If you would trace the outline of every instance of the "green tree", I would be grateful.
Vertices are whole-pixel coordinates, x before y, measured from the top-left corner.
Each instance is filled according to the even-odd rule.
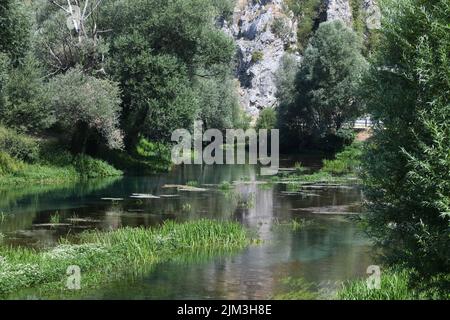
[[[430,283],[422,279],[434,280],[438,275],[448,275],[441,279],[441,284],[449,286],[448,274],[450,267],[450,119],[450,35],[448,28],[450,5],[446,0],[403,0],[387,2],[384,14],[382,39],[376,61],[371,69],[365,92],[369,111],[377,122],[366,156],[365,175],[368,201],[367,230],[383,251],[386,262],[412,268],[421,276],[421,283]]]
[[[89,138],[94,134],[94,137],[99,136],[103,138],[103,142],[111,149],[120,149],[123,143],[122,138],[122,133],[119,129],[120,99],[119,94],[119,89],[117,84],[108,80],[98,79],[94,77],[86,75],[78,68],[73,68],[64,74],[58,75],[52,78],[48,85],[51,96],[50,106],[54,113],[57,124],[61,127],[64,135],[71,143],[71,149],[75,153],[85,152]]]
[[[53,113],[49,110],[48,101],[49,97],[47,93],[46,87],[42,79],[43,75],[42,69],[34,57],[29,53],[23,60],[22,64],[16,68],[11,68],[5,86],[4,93],[6,97],[6,101],[2,104],[0,102],[0,116],[4,124],[22,131],[29,132],[38,132],[51,126],[54,122]]]
[[[265,129],[269,129],[267,130],[273,129],[276,127],[277,121],[277,116],[276,111],[272,108],[264,108],[260,113],[255,126],[256,130]]]
[[[78,66],[82,68],[85,73],[97,76],[104,76],[104,66],[108,51],[108,43],[102,35],[105,31],[99,23],[99,10],[105,5],[101,1],[95,0],[80,0],[75,2],[80,8],[80,13],[71,15],[69,9],[67,0],[57,0],[53,1],[41,0],[34,1],[35,21],[35,28],[37,31],[33,38],[35,54],[48,71],[49,75],[52,75],[65,72],[71,68]],[[79,19],[75,19],[77,24],[70,25],[71,17],[80,17]],[[71,4],[76,4],[72,0]]]
[[[2,0],[0,3],[0,52],[6,53],[14,66],[17,66],[25,55],[29,47],[30,41],[29,34],[30,36],[30,20],[23,2],[15,0]]]
[[[4,108],[6,103],[6,84],[7,86],[9,76],[8,75],[9,64],[9,60],[8,56],[4,53],[0,53],[0,110]]]
[[[335,135],[344,123],[353,119],[360,114],[362,105],[357,97],[360,84],[368,65],[361,53],[362,46],[360,38],[340,20],[322,23],[308,45],[296,79],[296,94],[294,103],[282,104],[280,108],[280,127],[296,141],[311,139],[315,141],[329,135]]]
[[[169,140],[173,130],[177,128],[191,128],[194,119],[198,117],[200,112],[199,101],[193,81],[196,77],[211,78],[224,76],[216,71],[225,69],[218,66],[228,66],[231,62],[234,52],[233,40],[215,27],[214,20],[218,11],[209,0],[176,0],[170,1],[162,0],[110,1],[102,10],[100,22],[104,28],[113,30],[107,35],[111,45],[111,59],[107,70],[121,85],[123,103],[122,124],[126,134],[126,145],[129,150],[133,150],[140,135],[150,140]]]
[[[275,75],[275,82],[277,90],[276,95],[281,104],[289,104],[294,102],[296,90],[295,85],[295,81],[299,68],[299,64],[295,56],[291,54],[286,54],[282,57],[280,65]]]
[[[222,129],[232,128],[237,125],[237,111],[240,107],[237,98],[237,86],[234,80],[229,76],[222,76],[224,77],[203,78],[199,78],[195,86],[198,93],[200,111],[199,114],[199,118],[203,121],[205,128],[211,128]]]

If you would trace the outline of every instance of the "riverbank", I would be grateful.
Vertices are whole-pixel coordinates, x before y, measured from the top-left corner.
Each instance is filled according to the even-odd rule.
[[[299,187],[303,185],[315,183],[340,184],[358,184],[363,183],[359,177],[362,153],[363,153],[364,143],[360,141],[356,141],[344,148],[341,152],[337,153],[333,159],[323,159],[321,169],[315,172],[311,172],[309,169],[304,167],[302,163],[296,163],[294,168],[285,169],[281,169],[278,175],[271,178],[272,182],[282,183],[287,184],[290,189]]]
[[[425,300],[429,299],[446,300],[450,299],[450,294],[445,288],[441,288],[436,284],[445,283],[444,279],[435,280],[434,285],[424,286],[424,282],[419,283],[415,280],[416,286],[412,285],[413,271],[404,269],[388,269],[381,272],[380,279],[380,288],[369,288],[366,279],[356,280],[345,283],[342,289],[337,294],[337,299],[350,300]],[[450,279],[450,274],[445,277]],[[418,288],[419,284],[424,288]]]
[[[68,152],[64,153],[54,154],[54,158],[50,161],[42,160],[36,163],[28,163],[14,158],[5,153],[0,152],[0,188],[11,187],[18,187],[26,185],[45,185],[60,184],[80,181],[84,179],[98,178],[115,177],[123,175],[123,171],[117,169],[102,160],[96,159],[86,155],[71,156]]]
[[[53,185],[80,181],[84,179],[96,178],[115,177],[123,175],[123,171],[117,169],[105,161],[83,154],[74,155],[67,151],[63,145],[56,140],[51,138],[39,138],[19,133],[13,130],[0,126],[0,188],[6,188],[36,185]]]
[[[68,277],[66,273],[69,266],[78,266],[82,274],[81,290],[86,290],[98,287],[109,282],[128,276],[138,275],[152,268],[156,264],[188,254],[192,255],[200,251],[210,251],[215,252],[236,250],[245,247],[249,242],[245,230],[240,224],[232,222],[219,222],[205,219],[185,223],[167,222],[162,226],[157,228],[125,228],[107,232],[100,232],[96,231],[83,233],[75,238],[62,240],[60,245],[49,250],[41,251],[25,248],[0,247],[0,297],[6,298],[23,290],[32,288],[35,294],[47,296],[52,294],[61,295],[70,294],[66,287]]]

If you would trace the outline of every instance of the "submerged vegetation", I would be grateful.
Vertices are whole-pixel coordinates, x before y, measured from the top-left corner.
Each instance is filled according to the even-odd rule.
[[[74,265],[80,267],[82,274],[82,289],[86,290],[126,276],[131,276],[140,274],[157,263],[173,259],[179,256],[204,250],[230,251],[244,247],[248,242],[245,230],[241,225],[233,222],[217,222],[209,220],[200,220],[185,223],[167,222],[162,227],[149,229],[139,228],[127,228],[106,232],[94,231],[83,233],[69,243],[69,239],[61,240],[61,244],[54,248],[42,251],[37,251],[33,249],[4,247],[0,245],[0,295],[6,298],[10,294],[29,288],[33,288],[45,295],[70,293],[66,287],[67,276],[66,271],[69,266]]]
[[[271,182],[279,182],[286,183],[288,190],[297,190],[301,185],[315,183],[324,183],[328,184],[333,183],[350,184],[361,183],[360,176],[359,178],[364,144],[355,140],[351,145],[346,147],[340,152],[335,155],[334,159],[324,159],[322,167],[318,172],[308,173],[308,169],[303,167],[301,163],[296,163],[293,171],[289,172],[282,172],[277,176],[271,178]]]

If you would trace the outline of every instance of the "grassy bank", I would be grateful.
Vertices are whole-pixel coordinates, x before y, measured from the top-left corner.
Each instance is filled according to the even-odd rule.
[[[403,269],[404,270],[388,270],[381,273],[381,285],[380,289],[369,289],[365,279],[358,280],[345,283],[342,289],[338,293],[337,298],[347,300],[409,300],[432,299],[450,299],[450,295],[447,290],[434,286],[429,286],[425,288],[420,288],[412,286],[413,281],[411,281],[413,273],[411,271]],[[440,281],[436,281],[438,284]]]
[[[73,155],[55,142],[34,138],[0,126],[0,187],[6,187],[27,185],[34,184],[57,184],[67,182],[79,181],[83,179],[109,177],[123,175],[122,171],[116,169],[105,161],[93,158],[87,155]]]
[[[272,181],[287,183],[293,187],[313,183],[337,183],[342,184],[349,183],[353,184],[359,182],[359,176],[361,161],[363,146],[362,142],[355,141],[354,143],[335,155],[334,159],[327,159],[323,160],[322,167],[319,171],[313,173],[309,173],[307,168],[303,167],[301,163],[296,163],[294,171],[288,172],[281,172],[278,176],[272,177]]]
[[[116,169],[107,163],[101,160],[95,159],[86,155],[71,156],[68,152],[61,155],[54,154],[55,157],[65,158],[64,163],[56,163],[53,161],[40,161],[32,164],[13,158],[7,154],[0,152],[0,187],[6,187],[36,184],[54,184],[68,182],[76,182],[84,179],[95,178],[119,176],[124,173]]]
[[[10,294],[32,287],[33,291],[48,294],[52,292],[61,294],[69,293],[66,287],[67,277],[66,273],[68,266],[75,265],[80,267],[82,275],[82,289],[90,289],[122,277],[139,274],[152,267],[157,263],[176,258],[187,253],[194,253],[199,250],[231,250],[244,247],[247,243],[246,232],[240,224],[229,222],[218,222],[207,220],[201,220],[180,224],[173,222],[166,222],[162,227],[149,229],[139,228],[126,228],[108,232],[89,232],[81,234],[73,241],[63,240],[60,245],[47,251],[37,251],[32,249],[0,247],[0,297],[7,298]]]

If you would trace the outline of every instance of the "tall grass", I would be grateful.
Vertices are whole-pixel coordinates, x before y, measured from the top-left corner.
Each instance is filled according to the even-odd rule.
[[[438,287],[419,288],[417,282],[415,287],[412,287],[413,282],[410,281],[413,275],[411,270],[404,269],[398,270],[391,269],[381,273],[381,289],[370,289],[365,280],[350,281],[344,284],[343,288],[339,291],[337,296],[339,299],[352,300],[407,300],[430,299],[450,299],[450,295],[449,292]]]
[[[83,179],[118,176],[123,175],[122,171],[116,169],[104,161],[96,159],[86,155],[80,155],[74,156],[66,151],[54,150],[56,151],[43,154],[37,162],[32,164],[18,160],[5,153],[0,152],[0,186],[20,185],[33,183],[46,184],[52,184],[56,183],[78,181]]]
[[[281,172],[278,176],[270,178],[273,182],[282,181],[287,182],[288,190],[295,191],[304,184],[315,183],[347,183],[351,180],[357,179],[360,169],[363,146],[363,144],[359,142],[354,142],[352,145],[348,146],[341,152],[336,154],[335,159],[323,161],[323,167],[317,172],[305,174],[307,170],[299,163],[295,163],[295,169],[292,173],[288,172]]]
[[[230,222],[219,222],[207,220],[200,220],[181,224],[173,222],[166,222],[162,227],[149,229],[141,228],[125,228],[108,232],[86,232],[76,238],[76,244],[70,243],[68,239],[62,240],[60,245],[50,250],[40,252],[32,249],[0,247],[0,254],[3,258],[0,262],[0,296],[7,297],[12,293],[29,288],[34,288],[38,291],[47,294],[54,292],[65,292],[66,271],[68,266],[73,265],[80,266],[82,273],[82,289],[89,289],[125,276],[140,274],[150,269],[157,263],[201,250],[232,250],[244,247],[248,243],[246,233],[241,224]]]
[[[341,152],[336,155],[335,159],[331,160],[323,160],[323,167],[320,171],[336,175],[342,175],[352,173],[357,173],[360,169],[362,153],[362,144],[356,142],[349,146],[348,146]]]

